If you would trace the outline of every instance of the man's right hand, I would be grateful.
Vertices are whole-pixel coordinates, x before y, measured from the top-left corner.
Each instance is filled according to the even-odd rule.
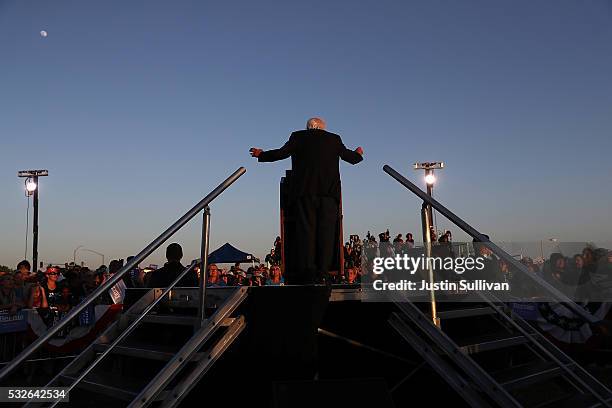
[[[362,147],[360,146],[355,149],[355,152],[362,156],[363,156],[364,152]]]
[[[258,148],[252,148],[248,151],[250,152],[252,157],[259,157],[263,150]]]

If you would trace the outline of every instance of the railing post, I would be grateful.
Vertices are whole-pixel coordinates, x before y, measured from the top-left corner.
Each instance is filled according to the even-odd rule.
[[[433,286],[435,279],[432,264],[429,260],[432,256],[432,239],[431,235],[432,229],[432,221],[430,216],[432,212],[431,206],[424,202],[422,206],[421,212],[423,239],[426,259],[429,259],[426,263],[428,271],[428,277],[432,288],[430,292],[431,315],[433,324],[440,328],[440,320],[437,316],[437,308],[435,296],[435,292]]]
[[[211,215],[209,206],[205,206],[203,213],[203,217],[202,234],[201,245],[200,278],[199,296],[198,327],[201,327],[206,317],[206,309],[205,311],[206,303],[205,299],[206,291],[206,278],[208,262],[210,229],[210,215]]]

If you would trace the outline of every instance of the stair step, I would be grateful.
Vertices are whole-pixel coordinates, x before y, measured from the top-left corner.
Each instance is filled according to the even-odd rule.
[[[174,350],[170,348],[161,346],[146,344],[140,345],[132,345],[116,346],[111,350],[111,354],[118,355],[140,358],[149,360],[168,361],[172,359],[178,350]],[[108,348],[108,344],[95,344],[94,349],[99,352],[104,352]],[[197,361],[203,357],[204,353],[197,353],[191,361]]]
[[[80,381],[76,387],[82,390],[104,395],[124,401],[133,401],[138,394],[139,390],[147,384],[141,381],[110,374],[102,375],[90,374],[86,378]],[[77,377],[65,375],[61,375],[60,380],[66,384],[73,384]],[[165,392],[159,395],[155,400],[163,400],[166,396]]]
[[[488,307],[478,307],[476,308],[456,309],[452,310],[440,311],[436,315],[441,319],[450,319],[470,317],[488,315],[494,314],[495,312],[492,308]]]
[[[196,316],[185,315],[161,314],[149,314],[142,318],[141,322],[159,324],[176,325],[180,325],[193,326],[196,324],[198,317]],[[221,326],[229,326],[233,322],[233,318],[226,318],[221,324]],[[135,320],[139,315],[132,314],[128,315],[131,320]]]
[[[145,316],[142,320],[142,322],[158,324],[177,325],[182,325],[193,326],[197,321],[197,316],[181,315],[159,314],[150,314]],[[130,315],[131,318],[135,319],[139,315]]]
[[[604,405],[595,397],[591,395],[583,394],[577,393],[579,394],[567,394],[566,396],[546,402],[537,406],[537,408],[566,408],[589,407],[603,407]]]
[[[528,343],[528,339],[521,335],[505,333],[501,334],[497,333],[495,334],[490,334],[484,335],[461,342],[460,348],[464,353],[473,354],[505,348]]]
[[[523,364],[505,369],[492,373],[493,378],[509,390],[519,388],[559,376],[564,372],[562,367],[552,362],[540,361],[527,364]]]

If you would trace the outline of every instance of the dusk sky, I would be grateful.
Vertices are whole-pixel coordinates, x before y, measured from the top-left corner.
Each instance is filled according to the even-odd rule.
[[[273,148],[281,146],[293,130],[303,128],[309,116],[322,116],[349,148],[364,146],[364,161],[356,166],[342,163],[345,234],[383,231],[389,226],[392,234],[412,232],[420,239],[419,200],[381,170],[386,163],[422,185],[422,174],[411,169],[414,162],[443,160],[447,167],[437,174],[436,198],[496,241],[535,241],[555,237],[563,241],[610,241],[612,226],[612,160],[612,2],[607,0],[437,1],[428,0],[296,1],[55,1],[0,0],[0,263],[13,267],[23,258],[27,202],[17,170],[47,168],[51,175],[41,180],[39,258],[46,262],[70,262],[75,247],[82,245],[106,254],[106,260],[135,254],[232,172],[243,165],[248,172],[212,205],[211,251],[226,242],[263,257],[279,231],[278,183],[291,161],[260,165],[247,154],[250,147]],[[184,245],[186,261],[198,257],[200,216],[172,240]],[[99,257],[83,252],[78,257],[95,268],[101,261]],[[143,263],[162,263],[162,250]],[[439,227],[451,227],[440,216]]]

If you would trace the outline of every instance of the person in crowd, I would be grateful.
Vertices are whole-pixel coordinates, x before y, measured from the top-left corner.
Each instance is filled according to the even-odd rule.
[[[261,272],[259,268],[254,268],[253,274],[249,282],[250,286],[263,286],[265,285],[265,281]]]
[[[347,283],[350,284],[357,284],[361,283],[357,268],[352,267],[347,269]]]
[[[567,260],[561,253],[552,253],[547,264],[545,266],[543,271],[545,280],[549,283],[569,296],[573,297],[576,291],[576,285],[579,279],[573,279],[568,269]]]
[[[27,281],[31,279],[29,279],[29,271],[25,273],[23,272],[23,268],[20,270],[19,268],[13,273],[14,287],[17,303],[20,304],[20,307],[24,307],[28,304],[29,296],[31,288],[31,283]]]
[[[379,238],[380,242],[378,247],[379,249],[379,256],[382,257],[392,257],[395,255],[393,251],[393,247],[391,243],[390,244],[390,239],[389,230],[385,231],[387,232],[381,233],[379,234]]]
[[[20,305],[17,301],[14,285],[14,278],[9,274],[5,274],[0,277],[0,310],[6,310],[12,315],[16,313],[19,309]]]
[[[25,279],[29,278],[29,277],[31,273],[31,265],[27,260],[23,260],[17,264],[17,271],[21,272]]]
[[[137,264],[131,270],[124,274],[122,279],[126,286],[126,288],[132,288],[143,287],[141,277],[141,270]],[[130,262],[135,256],[128,256],[126,259],[126,264]]]
[[[612,250],[610,250],[607,252],[606,259],[606,264],[608,268],[611,264],[612,266]]]
[[[61,301],[61,295],[62,291],[60,285],[58,281],[60,274],[59,268],[52,266],[46,268],[44,275],[44,280],[42,284],[48,305],[50,307],[56,307]]]
[[[446,230],[440,237],[439,236],[438,243],[442,243],[447,244],[451,242],[451,235],[450,231]]]
[[[67,285],[61,285],[61,290],[59,302],[57,303],[57,307],[60,312],[66,312],[70,310],[74,306],[78,303],[77,299],[75,297],[72,292],[70,287]]]
[[[171,243],[166,249],[166,254],[167,262],[163,267],[152,272],[148,283],[148,287],[155,288],[167,287],[182,273],[185,268],[181,263],[183,255],[182,247],[177,243]],[[193,270],[191,270],[178,283],[177,287],[198,287],[198,280],[197,273]]]
[[[394,250],[395,254],[402,254],[404,251],[404,241],[401,233],[394,238],[393,242]]]
[[[234,271],[237,272],[243,271],[244,270],[240,267],[240,263],[238,262],[237,261],[234,265]]]
[[[222,270],[219,271],[220,280],[222,284],[222,286],[231,286],[230,276],[229,273],[226,272]]]
[[[413,234],[411,233],[407,233],[406,236],[405,243],[405,247],[406,249],[410,249],[414,248],[414,241]]]
[[[234,279],[233,286],[239,286],[248,285],[247,276],[247,274],[242,270],[238,272],[234,272]]]
[[[583,268],[588,274],[592,274],[596,272],[597,268],[597,261],[595,251],[590,247],[585,247],[582,252],[583,262]]]
[[[573,264],[572,266],[574,271],[579,275],[581,275],[584,269],[584,259],[581,254],[575,254],[573,258]]]
[[[270,276],[266,284],[267,285],[277,286],[282,285],[284,284],[284,280],[282,276],[281,269],[278,265],[275,265],[270,268]]]
[[[432,243],[435,243],[437,240],[437,234],[433,225],[430,228],[430,238]]]
[[[346,242],[343,248],[344,256],[344,268],[348,268],[350,264],[351,266],[353,261],[352,256],[352,248],[350,243]]]
[[[505,260],[501,259],[500,259],[499,263],[500,269],[501,274],[504,276],[504,280],[507,282],[511,282],[512,280],[512,275],[513,275],[510,271],[509,265],[508,264]]]
[[[364,250],[366,258],[370,261],[376,257],[379,253],[378,247],[378,243],[376,242],[376,238],[368,232],[367,238],[365,242],[364,243]]]
[[[259,268],[262,274],[262,275],[264,282],[268,282],[267,281],[269,278],[269,269],[266,265],[262,264],[261,263]]]
[[[267,254],[264,260],[268,265],[272,265],[276,264],[276,257],[275,250],[276,249],[272,248],[269,254]]]
[[[48,304],[46,294],[43,287],[38,279],[30,288],[30,293],[28,299],[28,308],[32,309],[33,308],[37,308],[48,309]]]
[[[208,268],[206,284],[207,287],[215,287],[224,286],[223,281],[220,276],[219,270],[216,264],[208,264]]]
[[[481,279],[485,279],[491,282],[504,282],[505,277],[501,272],[498,258],[493,253],[491,249],[485,243],[481,242],[475,238],[473,239],[474,251],[477,257],[481,257],[484,268],[480,271],[475,271],[474,276]],[[485,235],[487,240],[490,238]]]
[[[280,236],[277,236],[274,243],[274,251],[275,255],[274,262],[275,265],[279,265],[281,264],[282,242]]]

